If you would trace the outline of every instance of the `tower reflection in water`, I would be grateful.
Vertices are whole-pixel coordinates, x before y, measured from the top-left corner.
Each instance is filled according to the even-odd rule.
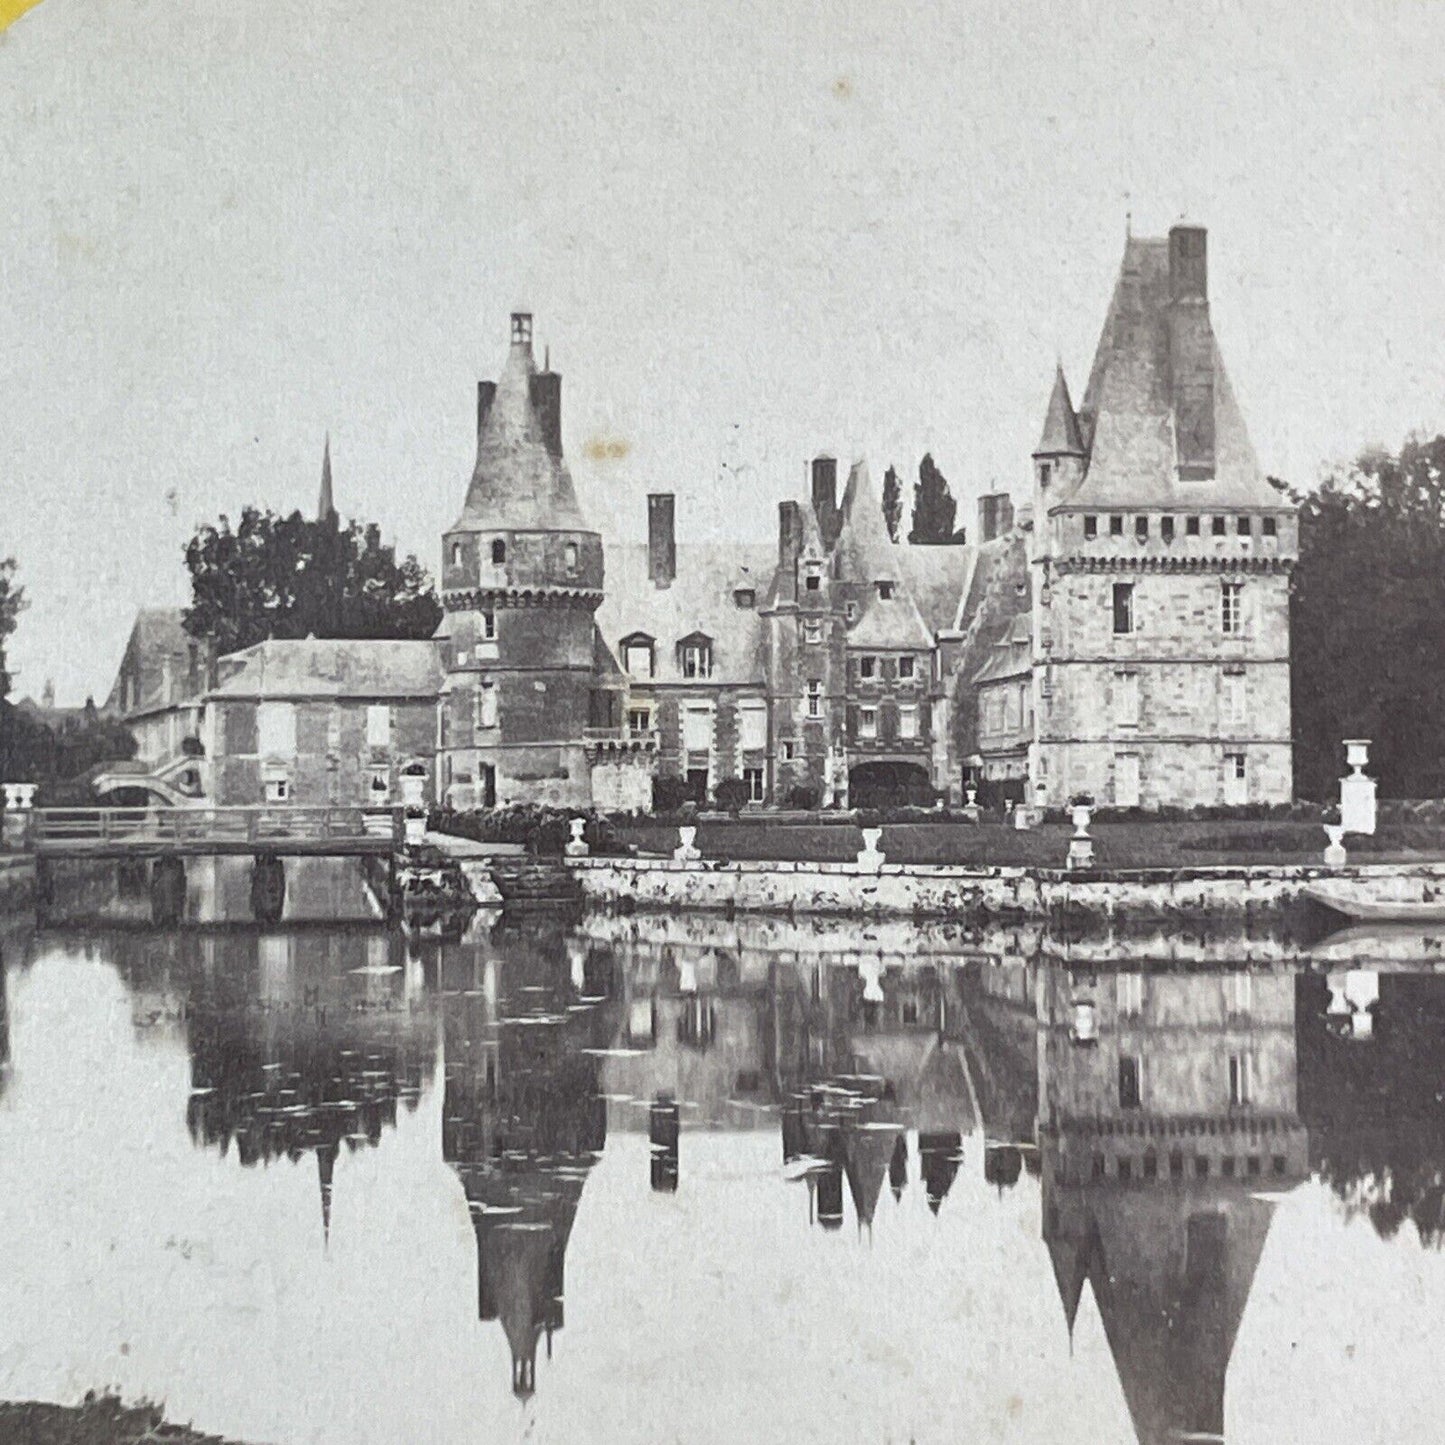
[[[500,1323],[511,1351],[513,1391],[524,1398],[536,1389],[536,1350],[543,1339],[550,1356],[553,1334],[563,1326],[564,1266],[568,1241],[585,1182],[605,1144],[607,1117],[599,1080],[600,1055],[617,1028],[619,990],[610,953],[571,940],[563,929],[532,922],[525,929],[505,920],[481,923],[459,944],[443,949],[440,983],[444,1030],[445,1082],[443,1153],[465,1188],[477,1241],[477,1293],[479,1318]]]

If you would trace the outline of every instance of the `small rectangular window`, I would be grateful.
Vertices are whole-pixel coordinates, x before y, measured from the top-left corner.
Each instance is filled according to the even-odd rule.
[[[1212,518],[1212,534],[1216,536],[1223,536],[1226,532],[1226,519],[1222,516],[1216,516]]]
[[[822,624],[820,619],[809,619],[804,621],[802,631],[805,644],[816,645],[822,641]]]
[[[881,600],[889,600],[893,597],[894,582],[887,580],[879,580],[876,585],[878,595]]]
[[[652,713],[649,707],[634,707],[628,709],[628,727],[631,732],[640,734],[650,732],[652,725]]]
[[[1175,522],[1173,516],[1165,516],[1160,518],[1160,534],[1162,541],[1171,542],[1175,534]]]
[[[781,752],[782,760],[786,762],[794,761],[796,757],[796,745],[794,741],[790,740],[784,740],[781,745]]]
[[[821,577],[816,573],[810,573],[805,577],[805,591],[810,592],[817,592],[821,590]]]
[[[1221,629],[1225,635],[1237,635],[1243,631],[1242,618],[1243,584],[1238,582],[1224,582],[1221,588]]]
[[[1263,536],[1272,537],[1277,536],[1277,520],[1273,517],[1267,516],[1261,519],[1261,532]]]
[[[1093,539],[1097,537],[1098,531],[1098,520],[1096,516],[1092,515],[1086,515],[1083,519],[1083,534],[1086,539]]]
[[[1246,1106],[1252,1101],[1252,1057],[1247,1054],[1238,1054],[1229,1056],[1229,1075],[1230,1105],[1236,1107]]]
[[[918,709],[912,705],[902,705],[898,711],[898,735],[900,739],[915,739],[918,735]]]
[[[1149,532],[1149,521],[1147,516],[1140,515],[1135,517],[1135,534],[1138,539],[1147,539]]]
[[[900,680],[912,679],[915,674],[915,660],[912,656],[904,655],[897,658],[897,675]]]
[[[858,607],[856,602],[848,601],[845,605],[845,617],[848,622],[856,621],[858,614]]]
[[[1118,1088],[1119,1108],[1124,1109],[1139,1109],[1142,1105],[1142,1060],[1136,1056],[1123,1056],[1119,1058],[1118,1073]]]
[[[480,613],[481,623],[481,637],[485,640],[496,640],[496,628],[495,613],[491,610],[485,610]]]
[[[859,658],[859,676],[863,679],[871,679],[875,677],[876,661],[873,656],[864,656]]]
[[[1200,518],[1197,516],[1190,516],[1186,518],[1185,530],[1187,536],[1196,536],[1200,535]]]
[[[875,708],[859,708],[858,717],[858,734],[860,738],[871,739],[878,737],[877,712]]]
[[[765,770],[761,767],[744,768],[743,777],[748,789],[748,798],[751,803],[763,803],[765,796]]]
[[[1241,515],[1236,517],[1236,531],[1237,535],[1247,537],[1251,535],[1251,519],[1247,516]]]
[[[1140,720],[1140,679],[1137,671],[1123,671],[1115,674],[1114,703],[1115,724],[1119,727],[1138,728]]]
[[[1124,520],[1122,515],[1116,514],[1112,514],[1109,519],[1111,536],[1122,536],[1124,529]]]
[[[1135,629],[1134,592],[1134,583],[1114,583],[1112,589],[1113,632],[1117,635],[1131,634]]]
[[[391,711],[388,705],[368,705],[366,712],[366,736],[368,746],[378,748],[389,747],[391,739]]]
[[[818,679],[810,679],[807,685],[807,715],[811,718],[820,718],[822,714],[822,682]]]

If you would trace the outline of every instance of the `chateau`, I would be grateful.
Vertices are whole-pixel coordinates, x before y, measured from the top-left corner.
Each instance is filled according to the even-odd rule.
[[[176,687],[197,672],[178,631],[148,613],[132,638],[113,697],[121,716],[142,726],[142,756],[158,781],[174,763],[178,728],[205,739],[207,794],[219,802],[395,801],[401,768],[425,768],[435,797],[461,807],[530,802],[618,811],[651,807],[655,780],[703,805],[726,784],[735,801],[760,806],[865,806],[965,798],[1061,806],[1080,794],[1120,807],[1288,801],[1292,790],[1287,576],[1297,548],[1294,508],[1262,475],[1223,367],[1210,321],[1205,230],[1180,224],[1163,240],[1130,237],[1082,402],[1076,409],[1060,366],[1033,461],[1032,503],[1017,510],[1004,492],[981,497],[973,541],[933,547],[892,543],[868,466],[818,455],[807,466],[806,495],[778,505],[776,546],[686,539],[674,493],[647,497],[646,542],[606,541],[582,513],[562,447],[560,375],[534,359],[532,316],[515,312],[501,377],[478,384],[477,458],[458,519],[443,535],[439,582],[446,617],[431,643],[271,643],[208,668],[210,692]],[[321,506],[333,511],[328,456]],[[160,660],[143,657],[146,637],[159,638]]]

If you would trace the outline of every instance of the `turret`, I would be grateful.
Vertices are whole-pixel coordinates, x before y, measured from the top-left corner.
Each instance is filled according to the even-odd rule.
[[[1059,496],[1080,480],[1083,474],[1086,455],[1078,422],[1063,369],[1060,363],[1056,368],[1056,375],[1040,440],[1033,454],[1036,492],[1039,516]]]

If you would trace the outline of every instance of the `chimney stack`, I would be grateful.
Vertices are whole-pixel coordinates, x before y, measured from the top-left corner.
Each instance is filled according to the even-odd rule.
[[[978,542],[985,543],[1007,534],[1012,529],[1014,522],[1013,503],[1008,493],[999,492],[980,496],[978,503]]]
[[[515,311],[511,314],[510,335],[511,348],[524,350],[530,359],[532,348],[533,318],[530,312]]]
[[[549,369],[542,372],[532,374],[529,379],[530,398],[544,442],[550,454],[559,461],[562,456],[561,425],[561,376]]]
[[[483,380],[478,382],[477,411],[477,433],[479,442],[494,400],[497,388],[495,382]]]
[[[837,460],[827,454],[820,454],[811,461],[811,500],[825,550],[831,550],[840,531],[837,495]]]
[[[1169,234],[1169,279],[1171,304],[1168,309],[1169,367],[1174,416],[1176,461],[1179,479],[1186,481],[1210,480],[1215,476],[1214,345],[1207,300],[1207,242],[1204,227],[1177,224]]]
[[[659,589],[669,587],[676,576],[675,504],[673,493],[648,495],[648,579]]]
[[[779,504],[779,542],[778,563],[785,593],[796,597],[796,568],[803,549],[805,534],[802,507],[795,501],[785,501]]]

